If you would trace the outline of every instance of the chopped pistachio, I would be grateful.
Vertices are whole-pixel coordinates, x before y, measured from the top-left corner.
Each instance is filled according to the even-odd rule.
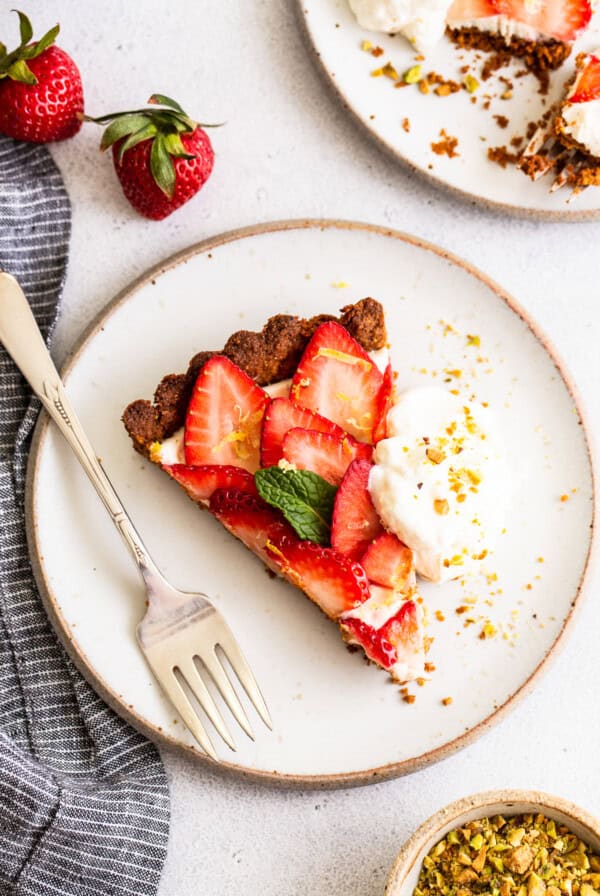
[[[422,74],[422,69],[420,65],[415,65],[410,68],[404,72],[403,77],[403,81],[407,84],[413,84],[417,83],[421,80]]]
[[[464,79],[464,85],[467,91],[471,94],[476,92],[480,85],[478,80],[471,74],[467,74]]]
[[[506,819],[502,816],[474,820],[453,831],[435,845],[424,859],[417,887],[413,896],[600,896],[600,857],[565,826],[540,814],[526,814]]]

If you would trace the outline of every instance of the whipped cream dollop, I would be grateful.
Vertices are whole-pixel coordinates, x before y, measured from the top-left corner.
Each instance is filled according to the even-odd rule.
[[[570,88],[560,114],[563,120],[562,131],[580,144],[592,155],[600,157],[600,99],[593,99],[586,102],[569,103],[569,98],[575,95],[579,88],[579,83],[585,71],[584,67]],[[589,56],[600,59],[600,48]]]
[[[385,526],[413,550],[417,572],[435,582],[446,581],[476,570],[486,556],[491,543],[501,524],[506,497],[502,451],[489,410],[462,399],[439,387],[420,387],[404,392],[387,414],[388,437],[377,444],[369,482],[369,490],[375,507]]]
[[[360,26],[370,30],[393,34],[400,33],[408,39],[416,49],[424,53],[430,52],[440,40],[445,30],[446,15],[452,0],[349,0],[350,6]]]

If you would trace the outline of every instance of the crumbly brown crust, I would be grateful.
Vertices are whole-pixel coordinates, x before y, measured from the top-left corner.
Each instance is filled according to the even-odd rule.
[[[379,302],[368,297],[342,308],[342,316],[321,315],[308,319],[287,315],[277,315],[269,319],[260,332],[241,330],[231,335],[221,351],[202,351],[192,358],[185,374],[170,374],[164,377],[155,390],[153,402],[141,398],[128,405],[121,419],[137,451],[147,456],[152,443],[167,438],[183,425],[194,382],[205,363],[215,354],[225,355],[245,371],[262,387],[287,378],[295,372],[303,351],[316,328],[323,322],[336,319],[368,352],[385,347],[387,338],[383,309]]]
[[[514,36],[508,42],[500,35],[482,31],[474,27],[447,29],[448,34],[455,44],[464,49],[476,49],[486,52],[505,53],[512,57],[517,57],[523,60],[528,69],[539,76],[562,65],[571,52],[571,45],[552,39],[545,41],[530,41]]]

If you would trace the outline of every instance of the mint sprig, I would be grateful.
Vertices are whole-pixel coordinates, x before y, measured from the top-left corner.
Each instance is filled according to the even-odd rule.
[[[254,478],[259,495],[266,502],[279,509],[301,539],[308,540],[323,545],[329,544],[334,501],[337,488],[315,473],[307,470],[285,470],[277,466],[257,470]]]

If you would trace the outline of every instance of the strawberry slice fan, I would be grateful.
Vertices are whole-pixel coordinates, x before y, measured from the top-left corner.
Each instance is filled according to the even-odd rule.
[[[347,644],[361,647],[368,659],[388,672],[397,683],[423,676],[426,645],[411,549],[384,528],[371,501],[368,488],[374,443],[385,437],[385,419],[393,397],[393,375],[390,365],[382,372],[371,357],[340,323],[331,320],[318,326],[307,345],[289,385],[288,395],[272,398],[248,374],[224,355],[214,355],[202,366],[192,390],[183,427],[184,463],[166,463],[163,443],[153,443],[149,453],[195,502],[207,508],[219,522],[262,560],[267,567],[304,592],[339,628]]]

